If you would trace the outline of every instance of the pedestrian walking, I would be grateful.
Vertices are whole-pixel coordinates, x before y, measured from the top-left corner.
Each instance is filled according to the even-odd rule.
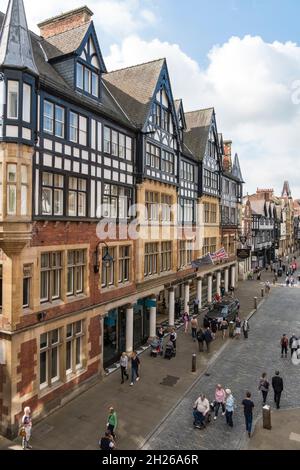
[[[214,409],[215,413],[214,420],[216,420],[217,419],[220,407],[222,408],[222,415],[224,416],[226,412],[226,406],[225,408],[226,398],[226,393],[223,387],[219,384],[218,384],[215,391],[215,396]]]
[[[289,342],[289,340],[286,334],[283,334],[283,335],[280,342],[281,346],[281,358],[283,358],[284,353],[286,358],[288,358],[287,357]]]
[[[113,407],[110,407],[109,410],[109,414],[107,422],[107,431],[110,433],[114,440],[116,439],[116,435],[115,433],[117,426],[118,421],[117,416],[117,414]]]
[[[283,389],[283,380],[280,376],[280,372],[276,370],[275,375],[272,379],[272,385],[274,393],[274,400],[277,409],[280,409],[280,404],[281,396]]]
[[[285,283],[286,281],[286,287],[289,287],[290,281],[290,279],[288,275],[287,275],[286,279]]]
[[[210,329],[209,327],[205,330],[204,335],[204,340],[206,344],[207,352],[208,354],[210,351],[210,344],[213,340],[212,334]]]
[[[24,410],[24,414],[21,421],[22,426],[21,427],[20,431],[20,435],[22,438],[22,448],[23,450],[28,449],[32,449],[32,447],[29,443],[32,433],[32,426],[31,411],[30,407],[25,407]]]
[[[250,328],[248,320],[244,320],[242,327],[243,334],[245,339],[248,339],[248,335],[250,330]]]
[[[205,329],[210,327],[211,324],[209,319],[207,315],[206,314],[203,320],[203,325]]]
[[[183,320],[185,329],[185,333],[188,333],[190,318],[188,312],[184,312],[183,316]]]
[[[133,386],[136,381],[139,381],[140,377],[139,375],[140,365],[140,360],[136,352],[135,351],[132,353],[131,362],[131,381],[130,385]]]
[[[129,379],[128,370],[128,357],[126,353],[124,352],[123,352],[120,358],[121,379],[121,384],[125,383],[124,382],[124,378],[125,376],[127,381]]]
[[[109,431],[106,431],[104,436],[100,439],[99,444],[100,449],[104,451],[111,451],[115,449],[115,442],[113,438],[113,437]]]
[[[242,324],[241,320],[239,316],[237,316],[235,320],[235,334],[237,339],[239,339],[241,335],[241,324]]]
[[[226,337],[226,332],[228,328],[228,322],[227,322],[225,317],[223,317],[223,319],[221,323],[222,339],[224,340]]]
[[[248,392],[246,393],[246,397],[242,402],[242,404],[244,408],[244,413],[246,426],[246,430],[250,439],[252,430],[253,414],[254,403],[251,399],[251,394],[252,393]]]
[[[267,374],[265,373],[263,373],[261,378],[259,382],[258,390],[262,392],[263,401],[263,405],[267,404],[266,403],[267,398],[269,390],[269,382],[267,378]]]
[[[194,342],[196,342],[197,338],[198,323],[197,316],[194,315],[191,321],[192,337]]]
[[[265,286],[265,290],[268,296],[270,294],[271,286],[270,287],[270,282],[268,281],[266,281]]]
[[[227,389],[225,390],[226,394],[226,402],[225,406],[226,410],[225,412],[226,418],[226,422],[228,426],[233,427],[233,418],[234,406],[235,400],[230,389]]]
[[[257,281],[260,281],[261,279],[261,272],[262,271],[258,270],[257,277]]]
[[[204,330],[203,332],[202,328],[199,328],[198,332],[197,333],[197,338],[199,350],[199,352],[203,352],[204,348],[203,348],[205,337]]]
[[[291,357],[293,357],[294,352],[297,351],[298,347],[298,340],[294,333],[289,341],[289,345],[291,352]]]
[[[177,334],[175,329],[174,327],[171,331],[170,337],[170,341],[171,341],[175,350],[176,350],[176,348]]]

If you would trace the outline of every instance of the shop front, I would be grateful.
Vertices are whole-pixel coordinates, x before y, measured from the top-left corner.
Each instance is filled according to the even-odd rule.
[[[150,305],[151,299],[146,298],[138,300],[134,307],[134,320],[133,343],[133,349],[135,350],[147,343],[149,337],[150,327]]]
[[[120,356],[126,349],[126,307],[122,307],[110,311],[104,319],[103,348],[103,363],[105,369],[114,363],[119,360]]]

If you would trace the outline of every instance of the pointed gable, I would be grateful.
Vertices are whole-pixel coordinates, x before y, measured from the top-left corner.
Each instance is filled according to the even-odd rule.
[[[38,75],[38,72],[33,55],[31,40],[28,29],[23,0],[9,0],[9,3],[2,27],[0,41],[0,66],[5,67],[12,67],[20,69],[26,69],[36,75]]]
[[[237,152],[235,155],[234,162],[232,169],[232,173],[240,182],[244,182],[242,175],[239,160]]]
[[[177,116],[177,118],[180,129],[185,130],[187,129],[185,116],[182,99],[178,99],[180,100],[175,100],[174,103]]]
[[[214,116],[214,111],[213,107],[208,109],[200,110],[192,112],[186,113],[185,116],[187,126],[187,130],[184,136],[184,141],[187,146],[193,153],[198,160],[203,160],[205,153],[208,140]]]
[[[109,90],[125,113],[133,124],[140,128],[144,126],[151,109],[153,98],[156,94],[157,85],[165,60],[160,59],[154,61],[126,68],[108,73],[103,76],[103,80]]]

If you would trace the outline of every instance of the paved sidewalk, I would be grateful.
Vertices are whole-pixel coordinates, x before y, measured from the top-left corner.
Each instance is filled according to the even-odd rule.
[[[131,388],[128,382],[121,386],[120,381],[120,370],[96,382],[94,386],[39,423],[34,423],[32,442],[34,449],[68,449],[72,450],[97,449],[98,440],[105,430],[109,405],[113,405],[118,412],[119,424],[117,432],[117,444],[119,450],[137,449],[143,446],[146,438],[176,404],[195,381],[207,368],[210,363],[223,345],[234,340],[223,341],[219,336],[213,343],[210,354],[204,353],[198,354],[197,343],[193,343],[190,335],[185,335],[181,328],[178,332],[178,345],[176,358],[169,361],[162,358],[151,358],[149,351],[141,355],[141,380]],[[261,284],[256,281],[245,281],[240,283],[234,295],[240,299],[242,317],[247,316],[253,308],[253,297],[257,296],[260,301]],[[197,353],[197,373],[191,373],[192,353]],[[20,444],[20,439],[16,439],[15,444]],[[271,277],[266,275],[264,280]]]
[[[248,442],[247,450],[300,450],[300,409],[294,409],[290,410],[282,410],[273,412],[271,416],[272,424],[272,429],[270,430],[263,429],[262,419],[260,419],[255,428],[252,439]]]

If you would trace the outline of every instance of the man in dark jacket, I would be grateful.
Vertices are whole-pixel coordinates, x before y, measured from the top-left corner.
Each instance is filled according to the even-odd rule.
[[[276,404],[277,409],[281,408],[280,407],[280,402],[281,396],[283,389],[283,380],[280,376],[280,374],[278,370],[277,372],[276,370],[275,375],[272,379],[272,385],[274,392],[274,401]]]
[[[210,343],[211,343],[213,339],[211,331],[209,327],[205,330],[204,335],[204,340],[206,344],[207,349],[207,353],[211,352],[210,351]]]

